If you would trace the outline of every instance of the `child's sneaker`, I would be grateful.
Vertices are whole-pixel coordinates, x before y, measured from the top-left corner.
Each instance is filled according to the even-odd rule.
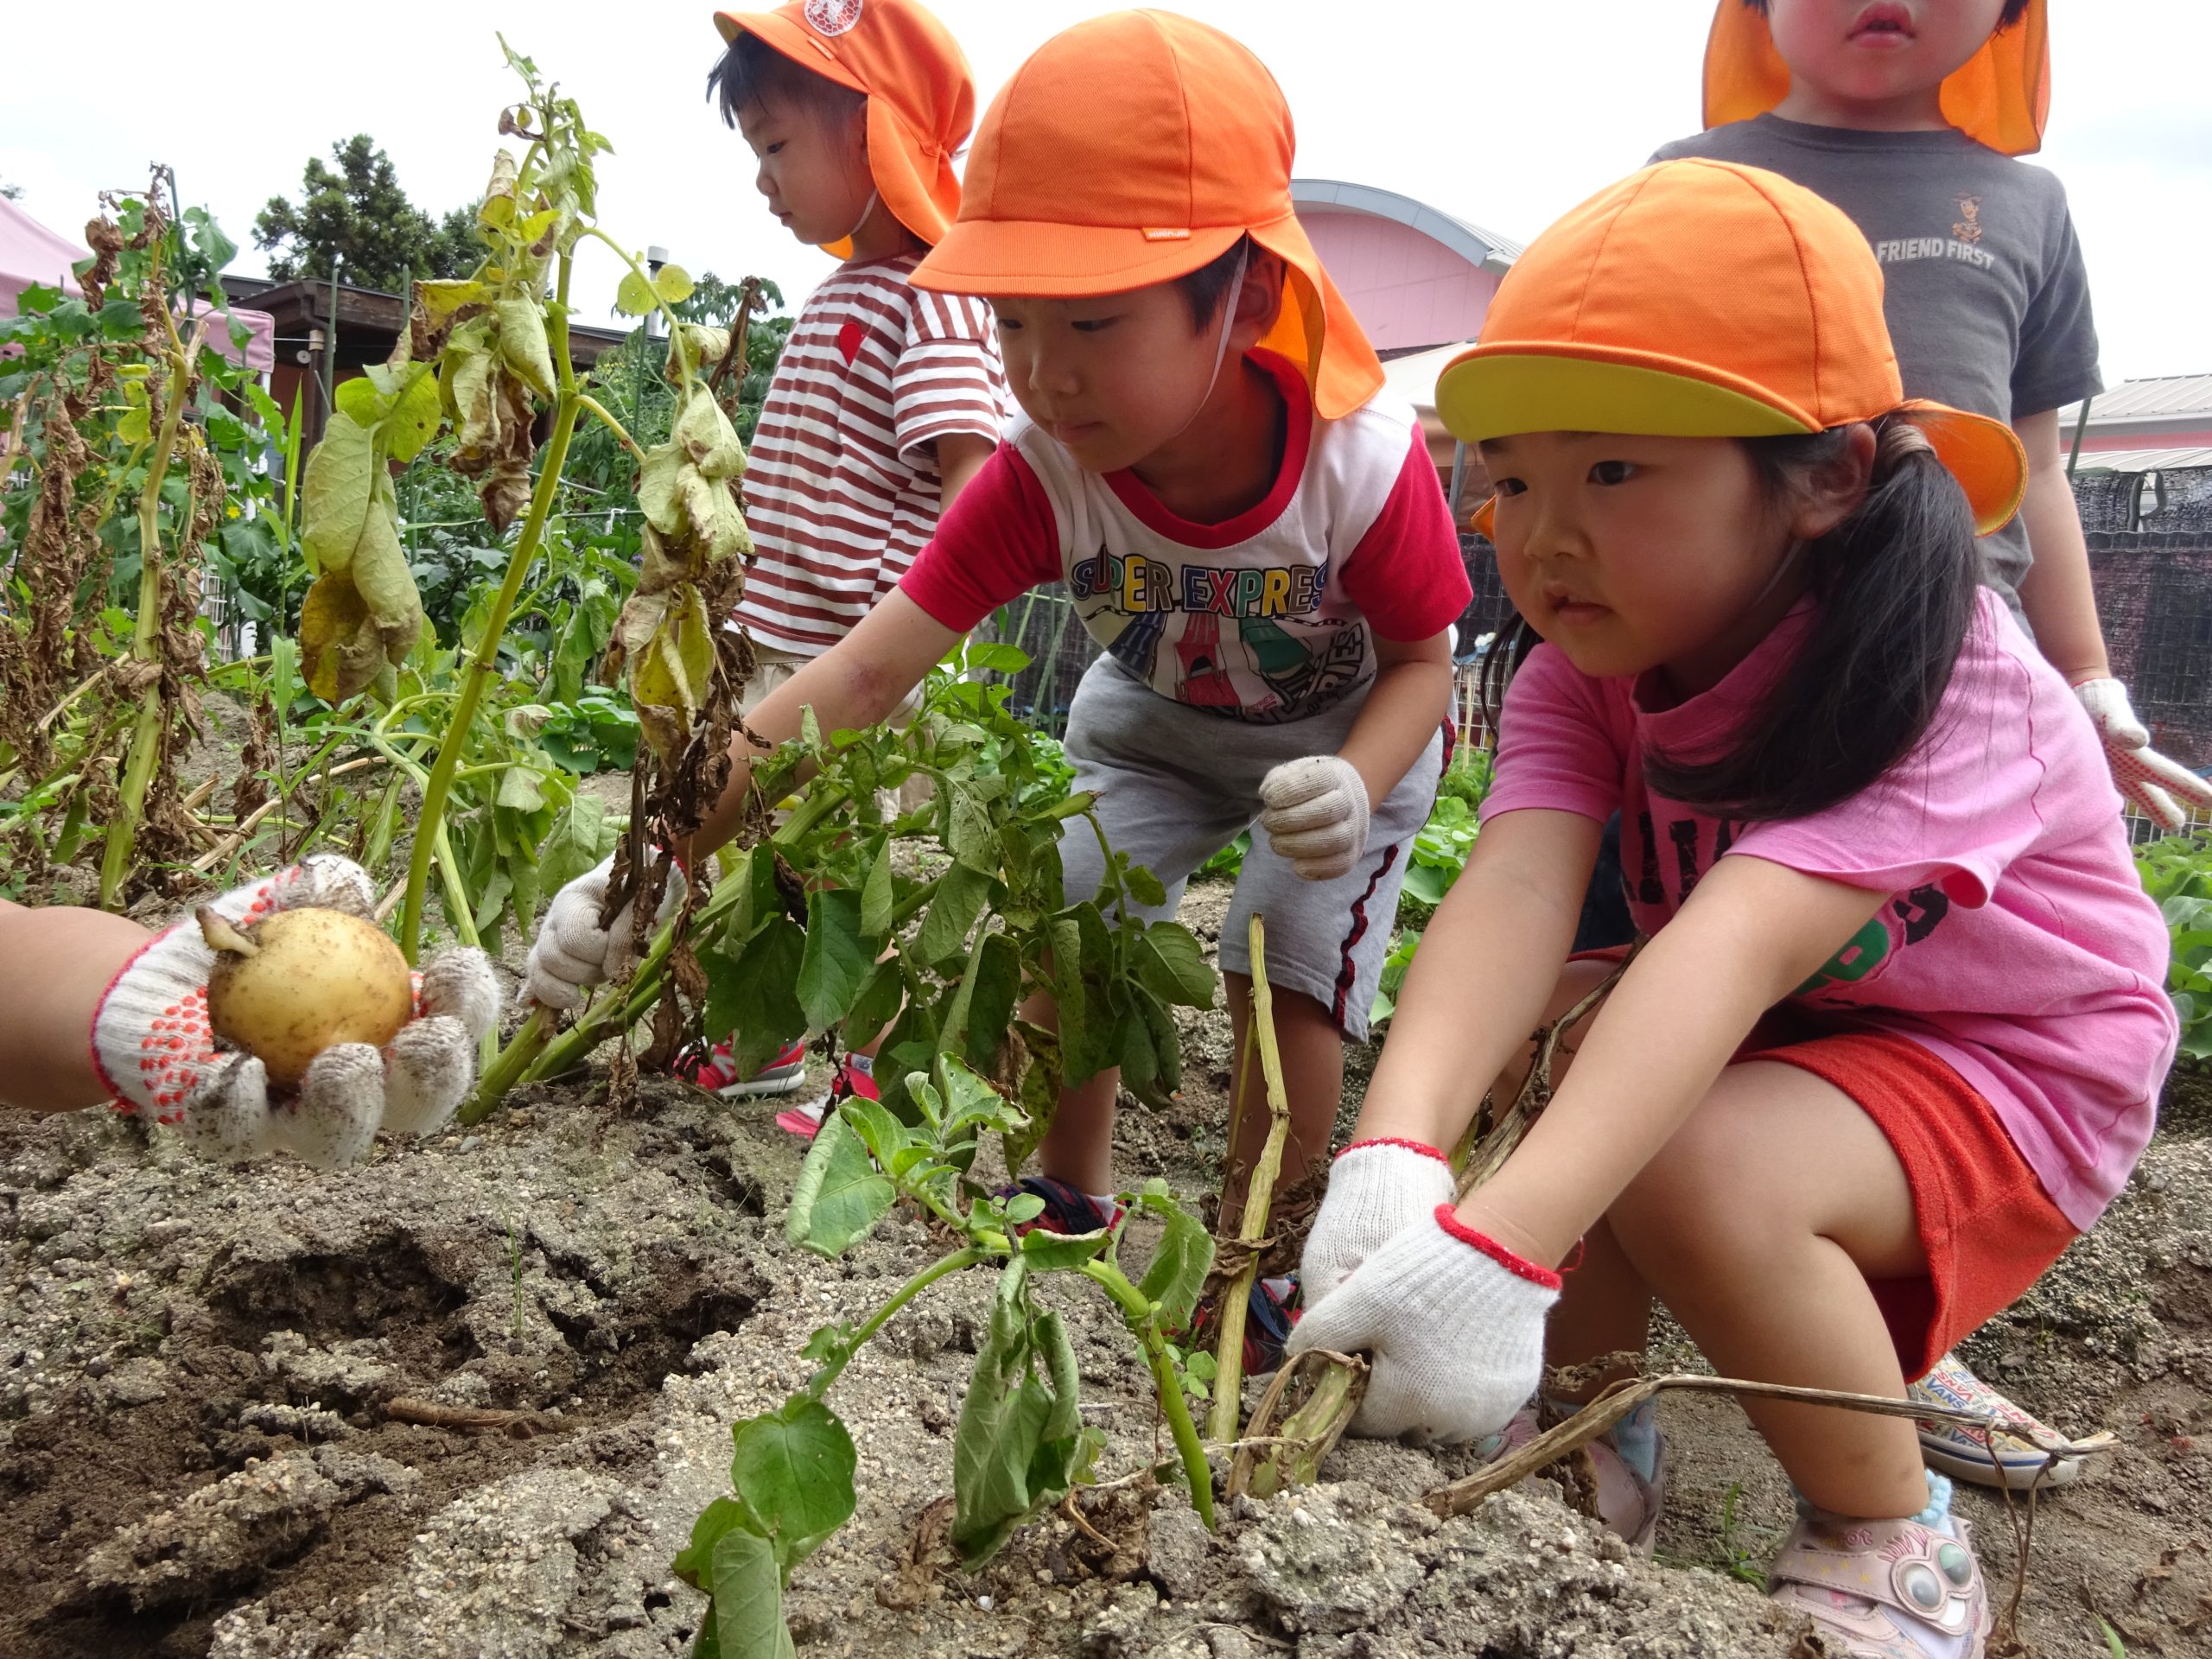
[[[1986,1447],[1978,1429],[1947,1420],[1929,1419],[1916,1423],[1924,1462],[1941,1472],[1980,1486],[2018,1489],[2063,1486],[2078,1478],[2085,1461],[2077,1455],[2050,1459],[2028,1440],[1995,1432]],[[2029,1431],[2063,1440],[1983,1382],[1954,1356],[1947,1353],[1926,1376],[1909,1385],[1909,1397],[1918,1402],[1988,1414]]]
[[[1609,1431],[1586,1445],[1595,1484],[1594,1503],[1599,1520],[1647,1559],[1653,1552],[1668,1483],[1669,1462],[1666,1441],[1657,1431],[1650,1402],[1646,1402]],[[1541,1432],[1537,1408],[1533,1403],[1518,1412],[1505,1429],[1483,1441],[1477,1449],[1491,1462],[1526,1445]],[[1554,1410],[1571,1411],[1571,1408],[1560,1404]]]
[[[1919,1519],[1860,1520],[1814,1513],[1802,1515],[1769,1571],[1771,1600],[1809,1619],[1825,1652],[1837,1659],[1981,1659],[1990,1627],[1986,1592],[1967,1523],[1953,1516],[1935,1525]]]
[[[1274,1280],[1255,1279],[1249,1294],[1242,1349],[1243,1374],[1247,1379],[1269,1375],[1282,1365],[1287,1342],[1299,1316],[1294,1305],[1299,1293],[1294,1274]],[[1217,1309],[1211,1300],[1202,1300],[1194,1311],[1189,1337],[1192,1347],[1211,1351],[1218,1345]]]
[[[713,1044],[702,1059],[696,1046],[679,1057],[674,1069],[677,1076],[724,1098],[769,1096],[793,1093],[805,1087],[805,1046],[796,1041],[750,1077],[739,1077],[733,1051],[728,1042]]]
[[[1066,1183],[1042,1175],[1026,1176],[997,1190],[994,1196],[1004,1199],[1027,1193],[1043,1199],[1046,1208],[1035,1218],[1015,1227],[1017,1236],[1038,1230],[1068,1236],[1085,1235],[1117,1226],[1126,1212],[1118,1203],[1093,1197]]]
[[[829,1110],[844,1099],[855,1097],[873,1101],[880,1097],[873,1073],[873,1057],[849,1053],[842,1058],[830,1091],[822,1100],[789,1108],[779,1113],[775,1120],[779,1128],[810,1141],[817,1135]]]

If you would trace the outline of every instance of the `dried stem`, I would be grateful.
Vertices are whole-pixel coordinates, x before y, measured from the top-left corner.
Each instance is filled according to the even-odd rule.
[[[1273,1018],[1271,989],[1266,976],[1263,921],[1255,912],[1249,925],[1252,989],[1246,1050],[1258,1046],[1271,1122],[1263,1147],[1249,1174],[1238,1229],[1238,1241],[1246,1247],[1243,1259],[1223,1288],[1216,1310],[1220,1324],[1214,1395],[1209,1428],[1214,1439],[1226,1441],[1236,1437],[1242,1398],[1243,1346],[1250,1294],[1258,1272],[1260,1254],[1290,1125],[1290,1113]],[[1234,1160],[1236,1146],[1233,1129],[1229,1155]]]

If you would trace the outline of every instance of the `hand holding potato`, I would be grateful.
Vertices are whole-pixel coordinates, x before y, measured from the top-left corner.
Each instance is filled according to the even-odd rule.
[[[373,895],[366,873],[349,860],[317,855],[263,881],[236,889],[153,939],[123,969],[99,1002],[92,1020],[93,1059],[120,1103],[179,1128],[202,1155],[236,1160],[289,1149],[318,1167],[347,1164],[365,1154],[378,1128],[422,1135],[442,1126],[473,1085],[477,1045],[496,1020],[500,994],[482,951],[459,949],[434,960],[412,984],[395,946],[369,921]]]

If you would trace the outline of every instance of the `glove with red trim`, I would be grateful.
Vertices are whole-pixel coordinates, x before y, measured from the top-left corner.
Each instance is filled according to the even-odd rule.
[[[1402,1230],[1363,1262],[1321,1306],[1306,1313],[1292,1333],[1287,1351],[1293,1356],[1313,1349],[1368,1353],[1372,1372],[1352,1433],[1382,1439],[1409,1433],[1440,1442],[1467,1442],[1503,1428],[1541,1381],[1545,1317],[1559,1295],[1560,1277],[1464,1226],[1448,1205],[1439,1205],[1431,1220]]]
[[[179,1128],[191,1148],[204,1156],[236,1160],[289,1149],[318,1168],[350,1163],[365,1153],[379,1128],[423,1135],[442,1126],[473,1086],[477,1046],[497,1019],[501,997],[486,956],[478,949],[446,952],[416,976],[416,1016],[381,1050],[366,1044],[336,1044],[314,1058],[296,1094],[270,1097],[263,1062],[244,1052],[218,1049],[208,1024],[206,987],[215,958],[196,923],[188,918],[150,939],[118,974],[94,1010],[91,1035],[93,1059],[121,1109]],[[325,854],[228,893],[209,906],[228,921],[247,924],[278,909],[319,906],[366,917],[373,909],[373,891],[365,872],[350,860]]]
[[[1454,1198],[1454,1180],[1444,1154],[1425,1144],[1391,1137],[1357,1141],[1336,1156],[1325,1198],[1315,1216],[1303,1251],[1299,1281],[1302,1306],[1308,1312],[1392,1237]]]
[[[2114,782],[2124,798],[2171,833],[2183,830],[2190,812],[2212,810],[2212,784],[2150,747],[2150,733],[2133,712],[2126,688],[2117,679],[2102,676],[2076,683],[2074,688],[2106,748]]]

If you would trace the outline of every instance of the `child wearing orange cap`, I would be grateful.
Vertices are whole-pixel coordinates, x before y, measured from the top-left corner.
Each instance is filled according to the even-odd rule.
[[[1497,659],[1505,690],[1494,781],[1471,861],[1423,938],[1349,1148],[1338,1158],[1302,1258],[1306,1311],[1289,1346],[1368,1352],[1373,1364],[1357,1432],[1526,1439],[1541,1370],[1643,1349],[1656,1297],[1726,1376],[1897,1397],[1955,1338],[2021,1294],[2118,1192],[2146,1140],[2177,1039],[2162,920],[2136,880],[2101,740],[2082,705],[1980,578],[1978,539],[2011,518],[2026,486],[2026,458],[2008,424],[1904,394],[1883,319],[1881,272],[1864,238],[1838,208],[1771,172],[1694,159],[1652,166],[1593,197],[1542,234],[1503,280],[1476,346],[1440,378],[1439,416],[1480,452],[1497,493],[1478,514],[1522,621]],[[1910,1421],[1748,1398],[1743,1403],[1798,1490],[1801,1516],[1769,1575],[1774,1596],[1853,1659],[1980,1656],[1989,1622],[1985,1586],[1942,1476],[1924,1470]],[[1459,1203],[1446,1159],[1492,1085],[1510,1097],[1535,1029],[1594,989],[1612,963],[1566,958],[1603,823],[1619,811],[1635,923],[1648,939],[1557,1071],[1550,1104],[1498,1173]],[[1600,1508],[1624,1535],[1649,1542],[1664,1484],[1664,1452],[1646,1407],[1598,1444]]]
[[[836,644],[887,594],[995,448],[1005,415],[1005,381],[988,307],[978,299],[916,288],[912,273],[950,226],[961,194],[952,161],[971,130],[975,96],[965,56],[938,20],[912,0],[795,0],[770,12],[718,11],[715,22],[727,46],[708,83],[725,122],[740,131],[759,160],[755,184],[777,219],[800,241],[823,245],[845,262],[806,300],[772,377],[750,453],[745,496],[756,557],[735,614],[753,641],[756,665],[741,709],[747,716],[804,664]],[[728,1096],[788,1094],[805,1087],[804,1046],[796,1043],[752,1077],[739,1077],[729,1043],[715,1042],[690,1070],[698,1084]],[[868,1054],[855,1052],[843,1058],[831,1093],[875,1095]],[[574,904],[547,918],[559,938],[575,927],[588,949],[597,918]],[[551,1007],[569,1006],[574,993],[556,974],[533,981],[531,993]],[[810,1137],[823,1109],[821,1103],[786,1109],[779,1123]]]
[[[1248,917],[1262,912],[1294,1120],[1286,1169],[1325,1152],[1341,1090],[1343,1038],[1363,1039],[1409,843],[1433,802],[1451,690],[1450,627],[1470,594],[1454,532],[1413,410],[1380,397],[1381,366],[1314,254],[1289,201],[1292,126],[1278,86],[1250,52],[1214,29],[1165,12],[1121,12],[1076,26],[1033,54],[990,106],[969,160],[959,219],[913,275],[918,288],[990,296],[1021,417],[900,582],[849,636],[765,699],[749,723],[768,742],[795,736],[809,704],[825,730],[880,721],[959,637],[1022,591],[1062,582],[1104,653],[1086,674],[1071,709],[1065,748],[1115,849],[1160,877],[1172,910],[1191,871],[1257,821],[1219,947],[1241,1052],[1249,1005]],[[1070,1233],[1105,1226],[1115,1212],[1110,1154],[1116,1075],[1109,1071],[1063,1096],[1029,1186],[1048,1200],[1047,1223]],[[1087,898],[1102,874],[1094,838],[1072,836],[1060,846],[1067,893]],[[756,751],[740,744],[729,791],[700,836],[710,847],[734,830]],[[572,946],[549,967],[588,983],[601,958]],[[1266,1113],[1252,1110],[1238,1158],[1255,1151]],[[1282,1332],[1282,1307],[1262,1298],[1262,1324]]]
[[[2124,798],[2171,830],[2182,828],[2186,810],[2212,808],[2212,785],[2156,751],[2109,665],[2096,612],[2085,542],[2063,455],[2058,408],[2101,390],[2088,280],[2063,188],[2052,175],[2016,159],[2039,148],[2050,103],[2047,0],[1718,0],[1703,71],[1705,133],[1662,146],[1653,160],[1698,155],[1773,169],[1832,200],[1860,226],[1885,272],[1885,308],[1907,391],[2010,422],[2030,454],[2029,489],[2017,519],[1984,541],[1985,580],[2002,593],[2092,716]],[[1931,1421],[1921,1431],[1931,1465],[1986,1485],[2004,1483],[2008,1464],[2040,1471],[2044,1459],[2017,1439],[1986,1446],[1961,1429]],[[1932,1403],[1999,1410],[2032,1427],[2032,1420],[1948,1355],[1915,1389]],[[2082,1465],[2069,1459],[2044,1477],[2055,1484],[2071,1479]]]

